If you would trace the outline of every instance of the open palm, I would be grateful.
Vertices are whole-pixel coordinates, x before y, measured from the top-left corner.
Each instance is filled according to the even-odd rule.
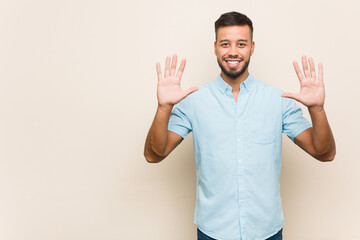
[[[199,90],[196,86],[183,91],[180,86],[180,82],[186,63],[185,59],[182,60],[179,68],[176,74],[177,57],[175,54],[172,59],[171,68],[170,65],[170,57],[166,57],[165,69],[165,73],[163,77],[161,70],[160,63],[157,63],[156,67],[157,71],[158,79],[158,85],[157,94],[158,102],[160,106],[171,107],[193,92]]]
[[[300,69],[298,63],[295,61],[293,62],[294,68],[300,82],[300,91],[298,94],[292,93],[286,93],[282,94],[282,97],[286,97],[291,98],[303,104],[309,108],[314,107],[323,107],[325,99],[325,92],[323,80],[323,67],[320,62],[318,66],[319,73],[317,78],[314,64],[313,59],[310,57],[308,61],[305,55],[302,58],[303,74]]]

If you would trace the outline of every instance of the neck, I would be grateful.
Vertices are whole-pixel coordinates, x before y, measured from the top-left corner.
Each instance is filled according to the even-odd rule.
[[[248,70],[245,71],[245,72],[238,77],[236,78],[231,78],[222,72],[221,71],[221,75],[222,79],[232,87],[233,91],[238,91],[240,88],[240,84],[244,81],[246,80],[249,75]]]

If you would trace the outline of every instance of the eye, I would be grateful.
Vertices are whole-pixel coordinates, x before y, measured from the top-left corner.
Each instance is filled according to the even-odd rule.
[[[222,47],[226,47],[229,46],[229,43],[222,43],[221,45]]]
[[[244,43],[239,43],[238,46],[241,47],[245,47],[247,45]]]

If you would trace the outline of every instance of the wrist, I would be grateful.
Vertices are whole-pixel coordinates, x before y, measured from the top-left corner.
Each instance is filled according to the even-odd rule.
[[[312,107],[308,107],[308,110],[310,114],[313,113],[321,113],[325,111],[323,106],[310,106]]]
[[[173,108],[174,105],[164,104],[158,104],[158,110],[162,112],[171,112]]]

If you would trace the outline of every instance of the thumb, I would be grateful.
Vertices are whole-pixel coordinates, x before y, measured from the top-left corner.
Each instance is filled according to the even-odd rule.
[[[285,94],[284,92],[281,96],[281,97],[290,98],[295,99],[293,100],[299,101],[299,94],[290,93],[286,92]]]

